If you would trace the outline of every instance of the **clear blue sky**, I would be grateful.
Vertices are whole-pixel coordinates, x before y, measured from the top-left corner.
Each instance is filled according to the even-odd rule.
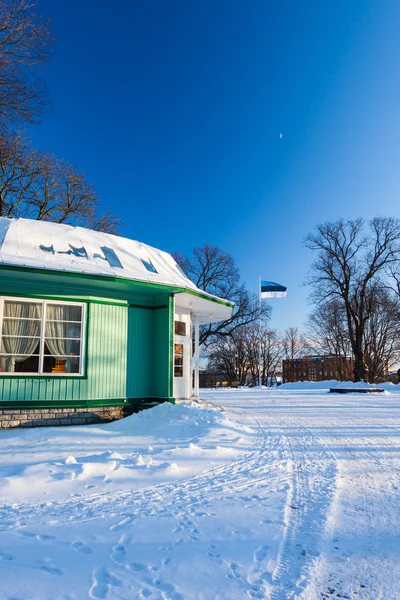
[[[178,0],[40,0],[40,11],[51,19],[56,41],[53,57],[44,72],[54,103],[51,117],[30,132],[36,145],[50,150],[84,170],[97,189],[104,206],[116,207],[125,222],[123,234],[169,251],[185,252],[208,241],[233,254],[250,289],[256,292],[258,275],[288,285],[288,298],[274,301],[271,325],[280,329],[292,325],[301,326],[308,312],[307,297],[309,292],[302,284],[312,258],[301,241],[318,221],[399,214],[400,164],[400,6],[399,0],[302,0]]]

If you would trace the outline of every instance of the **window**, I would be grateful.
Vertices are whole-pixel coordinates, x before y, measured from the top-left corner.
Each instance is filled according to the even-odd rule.
[[[152,273],[158,273],[156,269],[149,258],[148,261],[141,259],[141,260],[143,264],[147,270],[148,271]]]
[[[181,321],[175,321],[175,335],[184,336],[186,336],[186,323]]]
[[[174,347],[174,376],[177,377],[183,377],[183,344],[175,344]]]
[[[105,259],[111,267],[121,268],[122,269],[123,267],[115,251],[111,248],[102,245],[101,249],[103,252]]]
[[[8,298],[0,298],[0,374],[13,374],[17,373],[65,375],[71,374],[82,374],[82,356],[83,342],[84,308],[83,304],[36,300],[27,300]]]

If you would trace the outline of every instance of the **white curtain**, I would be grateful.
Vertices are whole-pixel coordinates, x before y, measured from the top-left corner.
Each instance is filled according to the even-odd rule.
[[[24,361],[32,355],[39,344],[42,306],[38,304],[24,302],[10,301],[4,301],[4,308],[2,334],[2,352],[10,356],[1,356],[1,371],[10,373],[15,371],[15,363]]]
[[[72,321],[81,321],[81,311],[80,307],[69,305],[48,305],[46,315],[46,328],[45,341],[48,348],[53,356],[58,356],[65,357],[65,365],[67,373],[71,372],[71,359],[67,357],[72,354],[76,355],[76,352],[72,353],[78,344],[80,353],[80,343],[70,338],[81,338],[81,324]]]

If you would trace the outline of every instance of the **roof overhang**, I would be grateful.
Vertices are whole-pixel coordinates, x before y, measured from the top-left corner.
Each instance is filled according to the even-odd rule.
[[[175,305],[177,309],[182,308],[189,309],[193,315],[199,317],[199,324],[208,324],[223,321],[230,318],[235,304],[204,293],[187,291],[175,294]]]

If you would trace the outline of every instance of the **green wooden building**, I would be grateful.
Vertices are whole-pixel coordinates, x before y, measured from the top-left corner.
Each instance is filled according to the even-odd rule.
[[[198,395],[198,331],[201,324],[219,321],[230,316],[233,304],[201,291],[187,278],[169,254],[133,240],[82,228],[39,221],[0,218],[0,426],[5,427],[84,423],[117,418],[143,403],[189,399]],[[192,357],[192,335],[195,330],[195,351]]]

